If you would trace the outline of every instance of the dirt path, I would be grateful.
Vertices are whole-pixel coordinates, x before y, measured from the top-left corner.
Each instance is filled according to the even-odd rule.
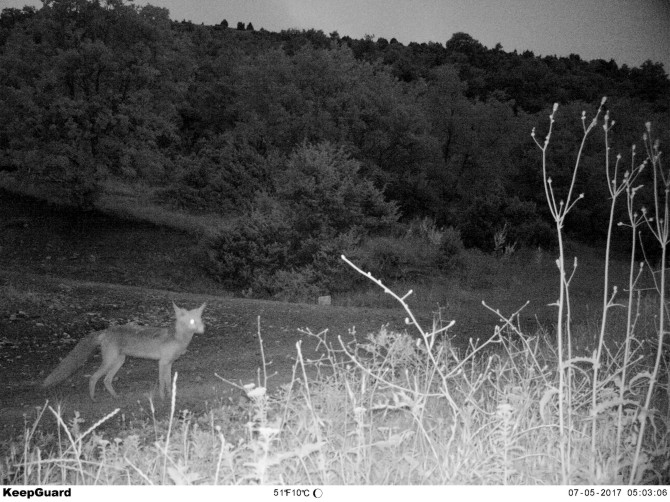
[[[217,297],[198,294],[184,294],[163,290],[74,280],[14,271],[0,271],[0,402],[0,437],[8,438],[23,427],[25,415],[30,425],[38,408],[48,400],[51,405],[60,404],[69,419],[76,409],[86,419],[85,426],[92,423],[117,407],[122,409],[114,420],[126,422],[135,418],[148,418],[149,403],[147,397],[157,387],[157,362],[129,358],[118,374],[115,386],[122,398],[114,401],[100,384],[96,403],[90,402],[87,391],[87,378],[98,366],[100,359],[97,355],[65,382],[51,389],[41,389],[40,383],[81,337],[93,330],[104,328],[111,322],[121,323],[131,321],[152,325],[167,325],[172,322],[172,301],[191,309],[206,300],[208,305],[204,313],[206,333],[195,337],[186,354],[172,366],[178,373],[177,408],[199,412],[240,393],[216,377],[215,372],[232,382],[247,383],[255,381],[261,361],[257,331],[259,315],[266,359],[271,362],[268,371],[277,374],[271,379],[270,388],[290,381],[298,341],[302,339],[302,353],[305,358],[318,358],[316,340],[300,332],[299,328],[308,328],[315,333],[328,328],[328,338],[335,343],[338,335],[349,341],[353,327],[359,338],[389,322],[395,329],[403,329],[403,313],[399,310],[333,307]],[[158,416],[167,414],[167,403],[157,401]]]

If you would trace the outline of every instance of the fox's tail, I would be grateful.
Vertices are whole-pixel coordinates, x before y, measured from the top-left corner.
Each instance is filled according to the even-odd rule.
[[[84,337],[47,377],[43,382],[42,387],[48,387],[57,384],[65,379],[81,366],[83,365],[99,343],[98,340],[99,331]]]

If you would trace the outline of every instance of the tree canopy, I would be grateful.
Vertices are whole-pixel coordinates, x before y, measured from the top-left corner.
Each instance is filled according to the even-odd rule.
[[[226,20],[212,26],[172,21],[166,9],[137,5],[121,0],[44,0],[42,8],[4,9],[0,17],[0,170],[25,183],[51,187],[62,200],[89,208],[111,182],[142,186],[155,201],[190,210],[239,215],[252,210],[261,193],[289,205],[316,166],[325,166],[332,156],[340,166],[356,165],[357,184],[372,187],[399,211],[400,218],[426,217],[461,230],[465,244],[489,248],[495,228],[509,222],[522,241],[533,245],[545,239],[538,157],[529,135],[532,126],[543,124],[554,102],[560,103],[561,132],[556,134],[551,157],[554,180],[570,173],[582,109],[592,110],[604,94],[617,122],[614,148],[624,151],[639,137],[646,121],[655,122],[661,142],[668,142],[670,82],[662,64],[648,61],[635,69],[609,61],[505,52],[499,44],[490,50],[466,33],[457,33],[444,43],[404,43],[368,36],[360,40],[316,30],[290,30],[274,33],[240,22],[231,30]],[[597,237],[598,220],[604,218],[600,187],[605,175],[597,167],[605,146],[595,140],[589,143],[581,187],[596,198],[578,216],[589,225],[575,225],[584,238]],[[322,199],[337,205],[347,200],[324,170],[318,185]],[[366,220],[391,214],[367,209],[355,218]]]

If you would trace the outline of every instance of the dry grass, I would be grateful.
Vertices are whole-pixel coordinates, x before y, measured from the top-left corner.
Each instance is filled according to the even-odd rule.
[[[134,221],[145,222],[186,232],[198,236],[207,235],[218,232],[231,226],[233,219],[215,214],[191,214],[185,211],[172,210],[152,202],[152,194],[155,189],[140,183],[129,184],[110,180],[100,185],[100,191],[95,202],[95,208],[103,213]],[[11,192],[25,195],[57,205],[62,205],[63,201],[68,199],[63,194],[51,185],[22,181],[8,173],[0,173],[0,188]]]

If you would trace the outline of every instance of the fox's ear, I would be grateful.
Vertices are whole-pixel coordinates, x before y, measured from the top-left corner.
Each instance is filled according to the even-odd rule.
[[[175,304],[173,300],[172,304],[173,303],[174,312],[178,315],[181,311],[182,309]]]
[[[198,310],[201,314],[205,308],[207,304],[205,301]]]

